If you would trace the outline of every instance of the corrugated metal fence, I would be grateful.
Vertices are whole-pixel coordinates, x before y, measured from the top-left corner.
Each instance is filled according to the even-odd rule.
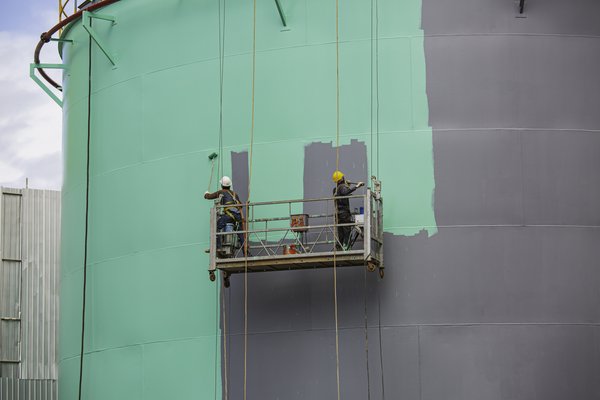
[[[60,227],[60,192],[54,191],[26,189],[21,190],[2,188],[0,203],[0,255],[2,260],[0,267],[0,397],[4,400],[56,398],[57,359],[58,298]]]
[[[57,382],[54,380],[32,380],[24,379],[0,378],[0,399],[5,400],[57,400]]]

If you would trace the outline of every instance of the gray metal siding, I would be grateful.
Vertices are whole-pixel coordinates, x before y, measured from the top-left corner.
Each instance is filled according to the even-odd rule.
[[[22,229],[21,212],[22,200],[20,190],[3,189],[0,200],[0,254],[1,258],[0,275],[0,377],[19,377],[20,352],[21,282],[21,241]]]
[[[18,388],[18,396],[14,399],[31,398],[26,396],[47,392],[49,386],[44,380],[57,380],[56,356],[58,310],[60,219],[60,192],[25,189],[21,190],[2,188],[0,204],[0,250],[2,257],[0,268],[0,378],[21,378],[26,383],[13,384],[4,381],[6,391],[6,385]]]
[[[0,378],[0,400],[54,400],[58,398],[57,391],[57,383],[53,380],[29,380],[5,378]]]
[[[23,237],[22,246],[23,250],[22,309],[23,318],[22,325],[22,352],[21,379],[57,379],[56,359],[57,355],[58,287],[60,228],[60,191],[25,190],[23,192]]]
[[[1,218],[3,222],[1,235],[2,239],[2,246],[1,251],[3,260],[20,260],[21,256],[21,197],[20,193],[3,189],[2,198],[2,216]]]

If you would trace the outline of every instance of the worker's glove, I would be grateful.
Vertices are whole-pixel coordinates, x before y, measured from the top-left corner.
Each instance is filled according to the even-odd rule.
[[[358,188],[364,186],[364,182],[358,182],[356,186]]]

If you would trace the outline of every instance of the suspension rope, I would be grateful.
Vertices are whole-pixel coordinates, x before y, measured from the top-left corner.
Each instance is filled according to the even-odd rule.
[[[243,399],[247,400],[247,347],[248,325],[248,242],[249,216],[248,212],[251,195],[252,171],[253,161],[253,149],[255,122],[255,87],[256,65],[256,11],[257,1],[253,0],[253,24],[252,65],[251,103],[251,126],[250,133],[249,156],[247,199],[245,209],[246,225],[244,228],[245,233],[244,248],[244,369],[243,392]]]
[[[382,399],[385,400],[385,394],[384,375],[385,375],[384,371],[383,352],[382,340],[381,319],[381,293],[380,295],[381,290],[378,290],[378,324],[379,346],[380,365],[381,373],[381,379]]]
[[[340,377],[339,354],[339,332],[338,309],[337,282],[337,246],[338,238],[337,225],[334,231],[333,273],[334,307],[335,331],[336,368],[337,399],[340,400]],[[336,171],[339,170],[339,158],[340,136],[340,105],[339,52],[339,0],[335,0],[336,11],[335,15],[336,21],[335,25],[336,29],[336,113]],[[339,223],[337,215],[337,203],[334,199],[334,206],[336,213],[336,224]],[[337,181],[336,183],[336,195],[337,193]]]
[[[373,132],[374,118],[373,107],[374,103],[373,88],[374,70],[373,72],[374,54],[374,48],[373,44],[374,40],[374,25],[373,21],[374,15],[374,0],[371,0],[370,19],[370,57],[371,55],[370,62],[370,146],[369,169],[370,175],[373,175],[373,156],[374,152],[373,145]],[[368,329],[368,311],[367,296],[368,292],[367,279],[367,269],[365,266],[364,271],[364,310],[365,354],[366,364],[367,386],[367,400],[371,399],[370,377],[369,356]]]
[[[368,394],[367,399],[370,400],[371,398],[370,378],[369,357],[368,329],[368,317],[367,294],[368,293],[367,286],[367,268],[364,268],[364,314],[365,348],[366,368],[367,380],[367,384]]]
[[[223,150],[223,111],[224,83],[225,39],[225,24],[226,0],[219,0],[218,4],[219,8],[218,14],[219,20],[219,98],[219,143],[218,176],[222,176],[224,172],[223,165],[224,161]]]
[[[217,164],[217,174],[220,178],[223,174],[223,160],[224,156],[223,151],[223,96],[224,74],[225,31],[225,18],[226,0],[218,0],[218,35],[219,57],[219,132]],[[218,344],[219,314],[218,310],[220,305],[223,328],[221,335],[221,340],[223,344],[223,366],[224,388],[224,399],[228,400],[228,374],[227,351],[227,320],[226,307],[223,287],[223,281],[219,277],[219,284],[215,284],[216,308],[215,317],[216,321],[215,326],[215,333],[216,349],[218,349]],[[216,350],[215,355],[215,387],[214,394],[216,400],[217,396],[217,382],[218,364],[217,360],[218,354]],[[213,158],[211,173],[211,182],[209,182],[209,189],[211,185],[215,162]],[[218,191],[218,179],[216,182],[216,188]],[[219,292],[221,293],[220,299]]]
[[[218,362],[219,350],[218,352],[219,346],[219,336],[218,332],[219,326],[219,293],[217,285],[215,285],[215,344],[214,367],[214,399],[217,400],[217,390]]]
[[[380,178],[380,154],[379,150],[380,146],[380,110],[379,87],[379,3],[378,5],[379,0],[374,0],[375,4],[375,75],[376,97],[375,99],[376,107],[376,167],[377,177]],[[385,383],[384,378],[385,374],[384,369],[381,320],[381,288],[378,291],[378,325],[379,347],[382,399],[385,400]]]
[[[379,169],[380,161],[379,148],[380,144],[379,137],[379,129],[380,131],[379,118],[380,105],[379,100],[379,38],[379,13],[378,0],[375,0],[375,65],[376,69],[375,73],[376,81],[376,158],[377,176],[379,179]]]
[[[226,302],[225,291],[221,289],[221,301],[222,313],[223,329],[222,333],[223,337],[223,349],[224,371],[224,399],[228,400],[228,363],[227,344],[228,340],[227,331],[227,307],[230,302]],[[220,284],[219,287],[223,287]]]
[[[87,275],[88,240],[89,226],[89,202],[90,180],[90,153],[91,131],[91,105],[92,83],[92,38],[89,36],[88,51],[88,93],[87,116],[87,134],[86,157],[86,185],[85,208],[84,248],[83,269],[82,309],[81,334],[80,363],[79,370],[78,399],[81,400],[82,396],[83,366],[84,354],[85,332],[86,307]],[[93,21],[90,18],[90,27]]]

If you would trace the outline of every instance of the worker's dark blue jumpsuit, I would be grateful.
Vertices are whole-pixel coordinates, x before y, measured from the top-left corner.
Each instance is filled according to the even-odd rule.
[[[343,199],[336,199],[336,224],[340,224],[353,223],[350,208],[350,203],[348,198]],[[334,197],[341,196],[350,196],[358,187],[351,187],[345,180],[341,180],[333,190]],[[345,248],[348,244],[353,226],[338,226],[337,228],[339,241]],[[340,249],[339,243],[336,243],[336,247]]]
[[[226,225],[230,223],[234,224],[236,230],[241,230],[243,225],[242,222],[242,216],[237,206],[228,207],[222,208],[223,213],[221,215],[218,219],[216,228],[218,233],[224,231]],[[241,204],[239,197],[236,193],[228,189],[222,189],[214,193],[207,193],[204,197],[207,199],[215,199],[221,196],[220,205],[237,205]],[[244,233],[239,233],[237,234],[240,246],[244,246]],[[221,248],[221,241],[222,235],[217,235],[217,240],[216,242],[217,248]]]

